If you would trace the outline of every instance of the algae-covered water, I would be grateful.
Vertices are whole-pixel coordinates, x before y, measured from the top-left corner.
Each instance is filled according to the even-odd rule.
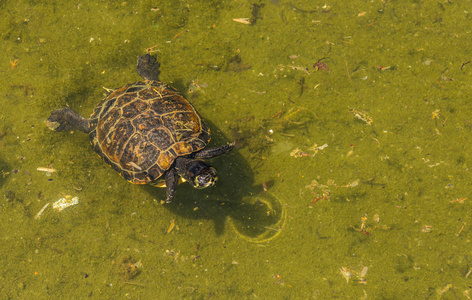
[[[470,299],[472,295],[471,194],[472,94],[472,1],[308,1],[304,0],[218,1],[0,1],[0,79],[0,299],[62,298],[130,299],[412,299]],[[186,184],[179,185],[174,203],[164,204],[165,189],[129,184],[97,157],[83,132],[54,133],[44,125],[52,110],[68,106],[86,117],[109,90],[140,79],[135,71],[136,59],[148,51],[161,61],[161,80],[179,89],[206,119],[213,132],[211,147],[235,141],[236,150],[211,162],[219,172],[218,186],[198,191]],[[62,198],[78,197],[79,203],[57,212],[52,204]]]

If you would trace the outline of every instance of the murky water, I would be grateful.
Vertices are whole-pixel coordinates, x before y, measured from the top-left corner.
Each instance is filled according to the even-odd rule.
[[[1,1],[0,118],[0,258],[1,272],[0,298],[111,298],[264,299],[391,298],[467,298],[471,296],[472,259],[470,251],[472,173],[467,169],[471,159],[472,123],[470,98],[472,77],[470,26],[472,1],[260,1],[147,1],[123,2],[103,1],[63,2]],[[98,158],[91,148],[86,135],[79,132],[54,133],[43,124],[52,110],[67,106],[88,117],[107,91],[140,79],[135,71],[136,59],[148,50],[161,61],[161,80],[181,90],[208,122],[213,132],[212,146],[236,140],[237,150],[211,162],[220,172],[220,182],[212,189],[194,190],[187,183],[179,186],[174,204],[162,204],[166,190],[129,184]],[[79,198],[79,203],[58,212],[51,207],[54,202],[68,195]]]

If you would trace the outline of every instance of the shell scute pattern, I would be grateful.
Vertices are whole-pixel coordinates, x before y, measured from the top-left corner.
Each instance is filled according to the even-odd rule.
[[[171,94],[159,91],[155,91],[158,93],[162,96],[162,100],[158,103],[152,103],[151,106],[151,110],[156,112],[158,115],[172,114],[178,111],[187,111],[191,110],[191,107],[189,103],[184,98],[178,99],[174,99]]]
[[[148,133],[148,137],[152,142],[152,144],[156,147],[160,149],[166,149],[170,147],[171,147],[174,142],[172,135],[169,131],[162,127],[160,127],[152,130]]]
[[[123,109],[123,117],[128,118],[132,118],[137,115],[142,113],[147,110],[148,106],[146,102],[141,100],[135,100],[123,106],[122,111]]]
[[[162,120],[159,117],[156,113],[150,110],[140,113],[140,118],[136,118],[132,119],[132,123],[134,127],[144,132],[152,131],[156,128],[160,128],[163,124]]]
[[[102,158],[109,165],[127,180],[139,184],[156,182],[172,165],[176,157],[187,155],[202,149],[207,145],[210,139],[210,133],[209,129],[190,103],[181,96],[175,89],[160,82],[151,81],[130,84],[114,91],[97,106],[91,117],[91,124],[96,124],[96,128],[90,132],[90,138],[93,148]]]
[[[133,102],[133,100],[137,99],[137,93],[125,93],[117,98],[115,103],[114,106],[122,109],[127,104]]]
[[[103,129],[98,131],[98,140],[101,141],[100,145],[102,150],[112,161],[119,162],[123,153],[122,149],[123,149],[128,140],[126,137],[133,131],[133,127],[131,123],[127,120],[121,120],[112,127],[111,126],[109,131],[102,130],[106,127],[100,127]],[[98,125],[100,126],[101,121]]]

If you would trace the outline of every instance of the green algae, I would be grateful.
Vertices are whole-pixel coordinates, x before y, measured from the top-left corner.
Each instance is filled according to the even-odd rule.
[[[151,298],[226,299],[391,298],[462,298],[470,294],[470,185],[472,178],[467,166],[471,158],[470,79],[470,5],[469,1],[350,1],[326,2],[273,0],[257,2],[239,1],[151,1],[123,2],[103,1],[72,3],[49,1],[3,1],[0,5],[4,17],[0,21],[3,50],[1,54],[0,169],[1,298]],[[161,60],[161,79],[182,91],[209,123],[213,131],[212,146],[235,140],[239,148],[233,153],[213,161],[221,176],[216,188],[194,191],[187,184],[178,187],[175,204],[163,205],[164,190],[131,185],[118,176],[93,153],[86,136],[79,132],[58,134],[47,129],[43,122],[53,110],[67,105],[87,117],[105,93],[102,87],[115,88],[140,78],[134,70],[137,57],[149,49]],[[78,196],[81,203],[58,213],[47,207],[39,218],[34,218],[43,206],[66,195]],[[330,71],[312,68],[321,59]],[[35,170],[39,167],[55,168],[51,174]],[[253,24],[234,22],[235,18],[248,18]],[[359,276],[365,266],[368,273]]]

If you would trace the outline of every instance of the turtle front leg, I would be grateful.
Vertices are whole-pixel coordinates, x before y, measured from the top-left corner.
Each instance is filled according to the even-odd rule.
[[[179,176],[176,171],[175,168],[170,168],[172,169],[168,170],[165,176],[166,189],[167,197],[165,201],[167,203],[171,203],[174,197],[176,189],[178,182]]]
[[[67,131],[77,129],[85,133],[89,133],[90,130],[89,127],[90,120],[84,118],[74,111],[69,108],[62,108],[64,109],[59,109],[52,112],[50,116],[46,121],[46,124],[49,129],[56,131]]]
[[[235,143],[233,141],[232,143],[220,146],[221,147],[214,148],[204,149],[199,152],[195,153],[195,158],[204,159],[208,159],[216,157],[227,153],[231,151],[234,147]]]

